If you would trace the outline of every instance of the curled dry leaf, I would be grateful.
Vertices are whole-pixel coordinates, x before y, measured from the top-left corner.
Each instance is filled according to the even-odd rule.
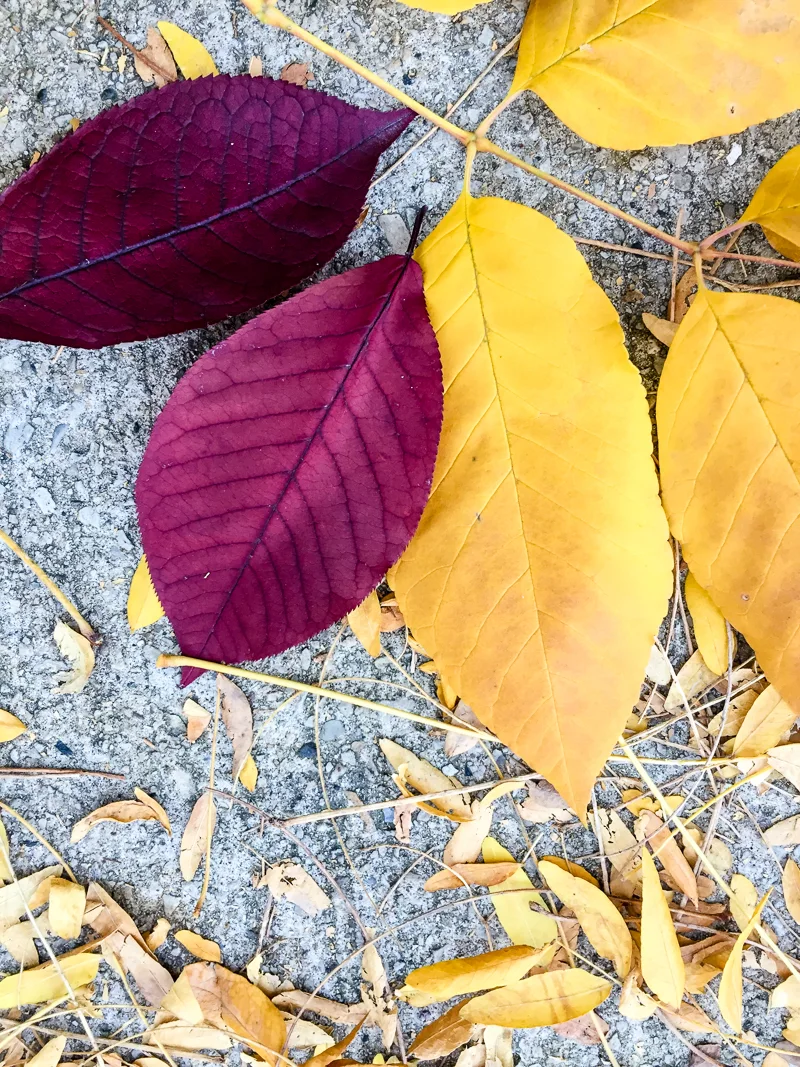
[[[111,963],[115,963],[132,976],[141,994],[149,1005],[158,1008],[172,989],[174,984],[171,974],[160,964],[138,938],[117,929],[106,936],[102,945],[102,953]]]
[[[691,1033],[718,1034],[719,1030],[715,1023],[696,1005],[686,1003],[682,1003],[677,1011],[664,1004],[659,1004],[658,1009],[674,1026],[683,1031]]]
[[[732,751],[732,756],[741,758],[760,756],[776,746],[791,727],[797,717],[797,713],[781,698],[773,686],[768,686],[754,701],[736,735]]]
[[[309,81],[314,81],[314,76],[308,63],[294,62],[285,65],[280,72],[280,80],[305,88]]]
[[[160,917],[157,921],[152,931],[144,937],[145,945],[150,952],[155,952],[163,944],[167,937],[172,926],[166,918]]]
[[[608,1026],[598,1015],[586,1014],[564,1023],[555,1024],[552,1029],[562,1038],[575,1041],[581,1044],[590,1046],[602,1044],[600,1033],[607,1034]]]
[[[679,889],[691,899],[696,907],[699,899],[696,877],[670,830],[655,812],[648,810],[643,810],[640,816],[642,828],[655,856],[660,860],[665,869]]]
[[[134,787],[134,794],[137,800],[144,804],[152,810],[158,820],[170,836],[172,835],[170,820],[165,810],[161,804],[148,794],[138,787]]]
[[[75,882],[58,877],[53,877],[50,886],[48,916],[48,923],[52,931],[58,936],[66,940],[76,939],[80,935],[86,903],[86,889]]]
[[[430,1002],[447,1000],[455,996],[470,994],[504,985],[519,979],[545,958],[540,951],[527,946],[512,946],[476,956],[444,961],[415,969],[406,977],[406,985],[433,998]],[[549,947],[544,951],[552,956]]]
[[[54,865],[14,881],[0,888],[0,929],[14,924],[22,916],[26,914],[26,905],[33,910],[31,904],[39,887],[49,879],[60,876],[63,870],[62,865]],[[46,897],[40,901],[38,906],[45,902]]]
[[[19,736],[27,730],[27,727],[15,716],[6,710],[0,709],[0,743],[9,742]]]
[[[719,677],[706,663],[698,649],[683,665],[679,671],[668,692],[664,706],[666,711],[671,711],[684,706],[684,700],[691,700],[702,692]]]
[[[558,935],[558,928],[554,919],[543,913],[546,909],[543,898],[533,887],[532,881],[521,867],[506,880],[489,888],[497,916],[511,941],[516,945],[528,945],[537,949],[552,942]],[[513,862],[513,856],[493,838],[487,836],[481,846],[484,863]],[[537,906],[542,912],[534,912],[531,905]]]
[[[216,806],[210,793],[203,793],[194,806],[181,839],[180,854],[180,867],[184,880],[191,881],[195,875],[207,848],[209,831],[209,805],[211,809],[210,830],[212,837],[216,823]]]
[[[154,27],[148,27],[145,47],[139,50],[139,54],[134,56],[134,64],[136,72],[145,84],[154,84],[158,89],[171,82],[177,80],[178,75],[175,62],[164,38]],[[139,56],[147,57],[157,67],[157,71]],[[129,622],[130,620],[130,598],[129,600]],[[131,629],[138,628],[131,625]]]
[[[794,859],[788,858],[784,867],[782,878],[782,886],[786,908],[794,921],[800,924],[800,869]]]
[[[655,864],[648,851],[644,849],[642,855],[641,968],[645,981],[662,1002],[677,1009],[681,1002],[685,985],[685,967],[667,903]]]
[[[18,974],[12,974],[0,981],[0,1010],[15,1008],[21,1006],[46,1002],[66,994],[64,981],[51,961]],[[83,952],[59,958],[59,967],[70,987],[75,990],[92,982],[96,976],[101,958],[98,954]]]
[[[211,714],[205,710],[202,706],[191,698],[187,698],[183,706],[183,714],[187,721],[187,738],[190,743],[194,743],[203,733],[211,720]]]
[[[330,905],[330,899],[305,870],[298,864],[287,861],[271,865],[259,881],[259,887],[267,886],[276,898],[284,897],[312,917],[327,909]]]
[[[462,1009],[462,1017],[474,1023],[525,1028],[555,1025],[580,1016],[596,1007],[606,999],[612,990],[612,984],[579,968],[568,968],[560,971],[547,972],[514,982],[469,1001]]]
[[[381,608],[375,589],[353,610],[347,614],[347,620],[352,632],[361,643],[370,656],[374,658],[381,654],[380,634],[381,630]]]
[[[111,822],[119,824],[126,824],[138,821],[155,821],[164,824],[158,813],[151,804],[144,803],[138,800],[123,800],[104,805],[77,822],[73,827],[70,840],[72,844],[79,842],[96,826],[103,822]]]
[[[703,659],[711,671],[721,676],[727,672],[729,663],[728,632],[724,617],[706,592],[698,583],[690,572],[686,577],[685,586],[686,605],[692,618],[697,645]],[[730,652],[731,662],[736,650],[736,636],[731,632],[732,645]]]
[[[528,782],[528,797],[521,803],[517,805],[518,812],[526,822],[539,823],[545,823],[553,819],[558,823],[564,823],[571,822],[575,817],[574,813],[566,804],[555,788],[546,782]]]
[[[237,779],[253,744],[253,722],[251,706],[243,691],[230,679],[222,674],[217,674],[217,687],[222,717],[233,748],[232,778]]]
[[[101,937],[105,938],[114,933],[119,932],[139,943],[141,947],[147,949],[145,940],[130,916],[97,882],[91,882],[87,894],[87,910],[83,920]]]
[[[444,1014],[423,1028],[409,1047],[408,1054],[421,1061],[446,1057],[462,1045],[466,1044],[475,1034],[476,1028],[474,1024],[461,1018],[460,1012],[464,1005],[463,1001],[454,1005]]]
[[[599,955],[612,960],[619,976],[624,979],[630,971],[633,948],[631,936],[625,920],[610,899],[598,888],[551,863],[540,861],[539,870],[548,885],[565,906],[574,912],[586,936]]]
[[[479,807],[477,815],[472,821],[460,823],[447,844],[443,854],[443,862],[451,867],[458,863],[473,863],[481,854],[482,846],[491,826],[492,812],[490,808]]]
[[[398,1015],[396,1003],[392,996],[382,959],[374,943],[368,943],[362,955],[361,966],[361,998],[368,1011],[364,1021],[366,1025],[379,1027],[382,1033],[384,1048],[390,1048],[396,1036]]]
[[[354,1025],[367,1014],[367,1007],[361,1002],[351,1005],[345,1005],[317,995],[312,995],[300,990],[293,989],[280,991],[271,998],[275,1006],[284,1010],[312,1012],[339,1024]]]
[[[129,628],[133,632],[150,625],[162,618],[164,613],[152,583],[146,557],[142,555],[132,578],[127,601],[127,613]]]
[[[609,808],[599,808],[595,822],[596,831],[602,840],[605,854],[613,867],[623,879],[637,882],[640,877],[638,870],[640,864],[641,846],[616,812]]]
[[[769,896],[768,892],[761,900],[739,935],[724,967],[718,993],[718,1001],[721,1014],[730,1027],[738,1034],[742,1028],[742,955],[745,944],[757,922]]]
[[[167,21],[158,21],[158,29],[165,40],[181,72],[186,79],[191,79],[218,74],[217,68],[212,58],[201,42],[175,24]]]
[[[54,639],[62,656],[69,661],[72,667],[71,671],[58,673],[55,680],[59,683],[53,692],[60,694],[77,694],[83,691],[93,670],[95,662],[94,651],[88,639],[59,620],[56,624],[53,634]]]
[[[409,750],[388,739],[381,739],[380,746],[383,754],[404,782],[418,793],[425,794],[458,788],[461,784],[457,779],[449,777],[435,767],[427,760],[419,758]],[[418,805],[424,810],[446,815],[458,821],[471,821],[474,815],[467,796],[453,795]]]
[[[430,892],[461,887],[465,884],[490,886],[506,880],[513,874],[520,869],[520,864],[514,862],[484,863],[484,864],[471,863],[453,864],[450,870],[446,869],[438,872],[426,881],[424,889]]]
[[[470,750],[478,744],[477,738],[474,740],[468,736],[448,731],[445,738],[444,747],[445,755],[449,758],[462,754]],[[485,730],[480,721],[469,706],[460,699],[453,710],[452,719],[461,725],[471,726],[478,730]]]
[[[625,1017],[637,1020],[643,1020],[649,1018],[657,1011],[659,1006],[655,999],[646,992],[640,988],[641,978],[639,970],[631,971],[623,984],[618,1007],[621,1014]]]
[[[775,823],[766,830],[763,835],[764,841],[769,847],[778,846],[792,846],[800,843],[800,816],[794,816]]]
[[[180,930],[175,932],[174,937],[181,944],[193,955],[202,960],[217,963],[221,962],[221,952],[219,944],[213,940],[209,940],[188,930]]]
[[[0,942],[16,962],[26,969],[37,966],[39,962],[39,957],[34,938],[34,927],[30,921],[23,921],[10,926],[0,931]],[[38,923],[41,930],[47,926],[40,915]]]
[[[307,1061],[304,1067],[328,1067],[328,1065],[337,1065],[353,1063],[358,1061],[345,1060],[341,1059],[342,1054],[346,1049],[363,1025],[365,1020],[361,1020],[341,1041],[318,1053]],[[374,1062],[381,1062],[382,1058],[376,1057]]]

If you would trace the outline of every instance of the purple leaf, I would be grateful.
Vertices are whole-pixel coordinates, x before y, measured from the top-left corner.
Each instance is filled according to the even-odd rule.
[[[427,316],[419,265],[407,257],[392,256],[314,286],[255,319],[198,360],[179,383],[154,426],[138,475],[136,494],[143,543],[154,585],[184,654],[224,662],[258,659],[295,645],[344,616],[370,592],[402,552],[416,528],[429,493],[442,417],[442,377],[437,344]],[[199,672],[184,673],[187,682]]]
[[[65,139],[0,197],[0,336],[58,344],[95,347],[167,334],[212,323],[273,298],[316,270],[340,248],[359,216],[378,158],[415,116],[407,109],[390,112],[357,109],[336,98],[271,79],[221,76],[174,83],[104,112]]]

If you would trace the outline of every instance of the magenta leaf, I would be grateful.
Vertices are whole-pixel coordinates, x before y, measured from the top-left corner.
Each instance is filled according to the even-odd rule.
[[[319,283],[261,315],[200,358],[180,381],[154,426],[137,478],[136,495],[143,544],[156,590],[184,654],[228,663],[263,658],[303,641],[355,608],[399,557],[416,528],[429,493],[441,423],[443,387],[437,343],[427,316],[419,266],[408,257],[393,256]]]
[[[378,158],[415,116],[407,110],[384,112],[355,108],[334,97],[271,79],[221,76],[174,83],[106,111],[66,138],[0,196],[0,337],[91,347],[158,336],[208,324],[264,303],[311,274],[342,245],[359,216]]]

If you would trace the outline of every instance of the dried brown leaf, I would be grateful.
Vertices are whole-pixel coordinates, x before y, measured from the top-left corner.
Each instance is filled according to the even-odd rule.
[[[284,897],[311,917],[315,916],[330,906],[330,899],[305,870],[298,864],[287,861],[270,865],[259,881],[259,887],[267,886],[276,898]]]
[[[194,877],[206,851],[208,839],[208,810],[210,804],[211,810],[211,836],[216,824],[216,807],[210,793],[203,793],[194,806],[181,839],[180,854],[180,867],[184,880],[189,881]]]
[[[211,714],[204,709],[201,705],[189,697],[183,704],[183,714],[187,721],[187,740],[192,744],[197,741],[207,727],[211,720]]]
[[[232,778],[236,780],[252,747],[253,739],[253,720],[251,706],[243,691],[225,675],[217,674],[217,685],[221,714],[229,738],[233,748]]]
[[[144,48],[140,50],[140,54],[153,62],[164,74],[158,73],[137,55],[134,56],[134,65],[137,73],[145,84],[149,85],[155,83],[156,88],[161,88],[169,82],[177,80],[177,70],[174,60],[165,40],[155,27],[148,27],[146,44]]]
[[[495,885],[505,880],[520,869],[520,864],[513,862],[488,864],[468,863],[452,865],[451,869],[441,870],[426,881],[424,889],[430,892],[461,887],[465,884],[486,886]]]
[[[295,62],[287,64],[283,67],[280,73],[280,80],[305,88],[309,81],[314,81],[314,76],[310,68],[309,64],[302,62]]]
[[[460,1013],[465,1001],[460,1001],[452,1007],[443,1015],[423,1028],[412,1043],[408,1050],[409,1054],[418,1060],[438,1059],[449,1055],[462,1045],[466,1044],[475,1034],[476,1028],[473,1024],[461,1018]]]
[[[58,620],[53,633],[53,637],[61,654],[71,664],[71,670],[57,674],[55,680],[58,684],[52,692],[58,694],[77,694],[83,691],[94,668],[95,656],[92,646],[86,637],[67,626]]]

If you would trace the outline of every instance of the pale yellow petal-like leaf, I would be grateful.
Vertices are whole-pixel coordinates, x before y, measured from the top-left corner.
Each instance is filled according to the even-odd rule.
[[[800,709],[800,603],[797,561],[800,556],[800,418],[800,383],[796,371],[800,354],[800,305],[790,300],[754,294],[721,293],[700,289],[670,349],[660,383],[657,405],[662,493],[673,534],[679,540],[692,573],[733,626],[750,643],[765,674],[788,704]]]
[[[86,892],[84,887],[72,881],[57,877],[52,879],[50,887],[48,915],[49,926],[56,935],[66,940],[72,940],[80,935],[86,903]]]
[[[14,881],[14,873],[10,863],[9,841],[5,827],[0,819],[0,887],[5,883]]]
[[[599,882],[591,873],[581,866],[570,860],[560,856],[542,856],[539,861],[554,864],[570,874],[587,882],[595,887],[599,887]]]
[[[253,718],[250,703],[243,691],[230,679],[224,675],[217,674],[217,686],[222,718],[233,749],[232,777],[236,780],[253,744]]]
[[[463,1001],[457,1003],[444,1014],[423,1028],[418,1034],[408,1049],[409,1055],[418,1060],[438,1059],[449,1055],[472,1038],[475,1032],[475,1025],[461,1017],[460,1012],[464,1005]]]
[[[300,1019],[288,1012],[281,1012],[288,1029],[291,1028],[291,1032],[287,1034],[288,1049],[315,1049],[320,1052],[326,1051],[335,1045],[334,1039],[318,1025],[304,1018]]]
[[[795,109],[800,105],[800,25],[794,0],[773,0],[731,4],[731,0],[583,0],[536,0],[527,11],[512,92],[529,89],[541,97],[557,116],[585,140],[619,150],[694,142],[739,131]]]
[[[448,1000],[453,997],[502,986],[522,978],[541,959],[541,953],[531,947],[517,945],[474,956],[444,961],[415,969],[407,975],[406,984],[438,1001]]]
[[[641,847],[634,836],[615,811],[609,808],[599,808],[595,822],[596,830],[603,841],[605,854],[612,866],[621,877],[636,882],[640,880],[639,867],[640,863]]]
[[[666,1005],[660,1004],[659,1009],[672,1024],[685,1032],[707,1034],[719,1034],[718,1028],[699,1007],[693,1004],[681,1003],[679,1010],[674,1010]]]
[[[609,898],[598,888],[553,864],[543,860],[539,864],[539,870],[548,885],[565,906],[574,912],[586,936],[599,955],[612,960],[619,976],[624,979],[630,971],[633,947],[630,933],[625,920]]]
[[[6,928],[0,929],[0,942],[13,959],[27,970],[39,964],[39,956],[34,937],[34,927],[30,921],[22,921]],[[40,929],[45,925],[40,915],[38,922]]]
[[[747,877],[740,874],[734,874],[731,878],[729,883],[732,894],[728,902],[732,917],[741,931],[749,924],[750,920],[758,905],[759,897],[757,889]]]
[[[643,892],[641,922],[641,970],[646,983],[661,1001],[677,1009],[681,1002],[685,984],[685,967],[666,898],[662,889],[657,869],[649,852],[645,848],[642,853],[642,886]]]
[[[129,590],[127,605],[127,614],[130,631],[134,632],[154,623],[164,616],[164,612],[152,583],[146,558],[143,554],[134,573]]]
[[[238,781],[251,793],[255,792],[258,776],[258,768],[252,756],[252,754],[248,753],[239,772]]]
[[[731,755],[740,758],[761,756],[770,749],[776,746],[785,733],[790,729],[798,715],[789,704],[780,697],[774,686],[769,686],[758,696],[748,712],[735,738]]]
[[[172,926],[166,918],[160,917],[157,921],[152,931],[144,937],[144,941],[147,948],[150,952],[155,952],[163,944],[167,937]]]
[[[594,280],[574,243],[539,212],[509,201],[462,195],[415,254],[422,267],[427,306],[439,344],[445,383],[444,420],[431,494],[417,532],[389,578],[407,622],[448,683],[494,733],[553,784],[573,811],[585,811],[590,789],[638,697],[641,678],[669,596],[671,563],[652,459],[651,429],[641,377],[627,358],[617,314]]]
[[[381,654],[380,634],[381,630],[381,607],[376,593],[374,589],[361,604],[347,615],[347,621],[353,633],[371,657],[375,658]]]
[[[82,692],[87,683],[95,664],[94,650],[87,638],[59,620],[56,624],[53,634],[54,639],[62,656],[69,661],[72,670],[56,674],[55,681],[59,683],[52,692],[58,694],[77,694]]]
[[[15,716],[6,710],[0,709],[0,743],[9,742],[19,736],[27,730],[27,727]]]
[[[22,916],[26,914],[26,903],[30,908],[40,885],[53,877],[61,876],[63,869],[61,865],[54,865],[12,882],[0,888],[0,928],[13,924]]]
[[[184,703],[183,708],[183,714],[187,721],[187,740],[192,744],[200,737],[207,727],[211,720],[211,714],[205,710],[202,706],[189,697]]]
[[[221,952],[219,944],[213,940],[209,940],[188,930],[177,930],[174,935],[175,939],[180,943],[193,955],[202,960],[216,963],[221,962]]]
[[[621,1014],[626,1017],[637,1020],[641,1020],[649,1018],[657,1011],[659,1006],[653,997],[640,988],[641,976],[637,971],[632,971],[628,976],[623,984],[618,1007]]]
[[[213,59],[200,41],[173,23],[160,20],[157,24],[158,29],[166,41],[181,72],[185,78],[192,79],[209,75],[217,75],[218,71]]]
[[[701,652],[697,649],[681,668],[672,684],[665,700],[664,708],[667,712],[684,706],[685,700],[690,700],[706,689],[718,676],[706,663],[702,656]]]
[[[727,672],[729,658],[727,629],[724,617],[706,592],[697,582],[691,573],[686,576],[685,589],[686,606],[692,619],[697,645],[703,659],[711,671],[720,676]],[[732,632],[731,655],[735,654],[736,648],[735,636]]]
[[[459,863],[472,863],[481,855],[482,845],[491,827],[492,813],[490,808],[480,807],[478,816],[471,821],[459,823],[445,848],[442,861],[451,866]]]
[[[792,846],[800,843],[800,816],[793,816],[773,824],[764,833],[764,841],[769,848],[776,845],[787,846]]]
[[[595,1008],[607,998],[612,989],[611,983],[579,968],[572,968],[553,972],[547,972],[514,982],[469,1001],[462,1009],[462,1018],[479,1024],[525,1028],[549,1026],[576,1018]]]
[[[558,934],[556,921],[547,915],[532,910],[531,905],[545,910],[544,900],[536,890],[527,874],[521,868],[506,880],[489,887],[496,913],[510,940],[516,945],[526,945],[539,948],[555,940]],[[492,837],[487,836],[481,846],[484,863],[513,862],[513,856]]]
[[[768,750],[767,754],[769,766],[791,782],[796,787],[800,790],[800,744],[796,743],[779,746]]]
[[[26,1061],[27,1067],[57,1067],[64,1051],[67,1039],[64,1035],[54,1038],[49,1041],[32,1057]]]
[[[70,840],[72,844],[79,842],[89,833],[92,828],[103,822],[111,822],[119,824],[125,824],[140,821],[156,821],[164,825],[158,814],[151,805],[137,800],[125,800],[110,803],[97,809],[74,824]]]
[[[794,921],[800,924],[800,868],[794,860],[790,858],[786,861],[782,877],[782,886],[786,908]]]
[[[758,904],[749,921],[744,927],[739,935],[724,967],[718,991],[718,1001],[721,1014],[730,1027],[738,1034],[742,1028],[742,955],[745,944],[758,920],[769,896],[768,892]]]
[[[489,2],[489,0],[401,0],[405,5],[443,15],[452,16],[464,11],[469,10],[481,4]]]
[[[63,982],[52,961],[18,974],[12,974],[0,981],[0,1010],[10,1009],[22,1005],[42,1003],[68,994]],[[60,970],[73,990],[92,982],[96,976],[101,959],[99,954],[82,952],[73,955],[62,957],[59,961]]]
[[[797,261],[800,257],[800,146],[791,149],[770,169],[760,184],[740,221],[753,221],[760,224],[767,239],[774,248],[791,260]]]
[[[411,751],[388,739],[381,739],[380,744],[381,750],[388,761],[395,770],[402,773],[405,783],[421,794],[450,790],[460,787],[458,780],[447,776],[427,760],[419,758]],[[456,816],[459,821],[471,821],[474,815],[467,796],[456,795],[434,800],[429,803],[439,810],[448,815]]]
[[[790,1061],[781,1056],[775,1052],[769,1052],[762,1063],[762,1067],[790,1067]]]
[[[162,1046],[168,1050],[189,1051],[198,1051],[211,1049],[226,1050],[232,1047],[232,1039],[221,1031],[211,1026],[190,1025],[178,1020],[162,1023],[148,1031],[144,1039],[147,1044]]]
[[[259,886],[267,886],[276,898],[284,897],[312,918],[329,907],[331,902],[327,895],[310,875],[298,864],[288,861],[271,865],[259,881]]]
[[[210,829],[212,837],[216,823],[216,806],[210,793],[203,793],[194,806],[181,839],[179,863],[184,880],[191,881],[195,875],[206,850],[209,833],[209,804],[211,809],[211,820]]]

